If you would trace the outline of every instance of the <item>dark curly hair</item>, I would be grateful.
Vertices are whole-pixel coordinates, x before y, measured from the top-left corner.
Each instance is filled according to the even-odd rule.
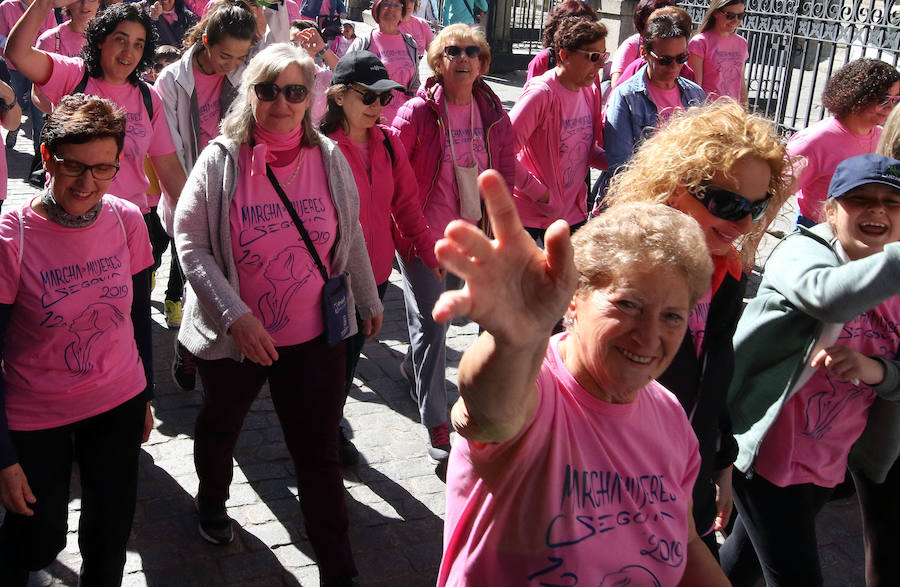
[[[635,9],[633,17],[633,22],[636,32],[642,36],[646,27],[647,22],[653,12],[658,9],[663,7],[676,5],[676,0],[640,0]]]
[[[552,9],[548,15],[544,25],[542,43],[545,48],[549,48],[553,46],[554,37],[557,30],[562,19],[570,17],[583,18],[592,22],[598,21],[599,17],[594,9],[588,4],[580,0],[565,0]]]
[[[861,58],[846,64],[832,74],[826,85],[822,94],[822,103],[836,118],[840,119],[868,108],[879,102],[885,96],[892,85],[900,80],[900,73],[891,65],[881,60],[870,58]]]
[[[156,29],[148,11],[139,4],[122,2],[110,6],[97,14],[88,24],[85,31],[85,42],[83,46],[81,55],[85,63],[86,69],[89,75],[94,78],[99,78],[103,76],[100,47],[120,23],[127,21],[136,22],[144,27],[146,34],[146,38],[141,58],[127,78],[130,83],[137,85],[141,73],[152,66],[158,39]]]
[[[554,40],[554,45],[557,51],[563,49],[571,51],[577,50],[586,45],[591,44],[606,38],[607,34],[607,28],[602,22],[592,22],[584,19],[572,18],[567,18],[562,21],[556,32]]]
[[[126,114],[119,106],[107,99],[80,93],[62,97],[46,121],[42,133],[42,142],[53,155],[62,144],[84,144],[93,140],[108,137],[115,139],[117,146],[117,153],[121,153],[124,143]]]

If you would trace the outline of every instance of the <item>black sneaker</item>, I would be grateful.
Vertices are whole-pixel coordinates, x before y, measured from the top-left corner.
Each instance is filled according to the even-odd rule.
[[[212,544],[221,545],[227,544],[232,542],[234,538],[232,520],[227,514],[224,504],[210,504],[199,498],[195,498],[195,503],[199,516],[198,531],[201,537]]]
[[[354,466],[359,463],[360,457],[359,451],[346,435],[345,432],[341,426],[339,426],[339,445],[338,452],[339,462],[341,466],[346,467]]]
[[[184,391],[191,391],[195,389],[196,383],[196,366],[195,357],[175,338],[175,351],[171,371],[173,380],[180,389]]]
[[[450,433],[449,422],[444,423],[428,429],[430,442],[428,453],[430,459],[435,463],[439,464],[448,460],[451,448],[450,441]]]

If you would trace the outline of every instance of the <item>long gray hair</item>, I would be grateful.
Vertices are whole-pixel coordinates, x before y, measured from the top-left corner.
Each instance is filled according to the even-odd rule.
[[[235,100],[222,121],[220,129],[223,136],[241,144],[250,143],[252,139],[255,123],[253,112],[253,105],[258,100],[253,90],[254,84],[273,82],[292,63],[300,67],[304,81],[309,91],[308,101],[311,105],[315,76],[314,63],[304,50],[286,43],[279,43],[268,46],[252,58],[245,71]],[[309,106],[302,121],[303,131],[302,146],[308,147],[320,144],[319,136],[312,125]]]

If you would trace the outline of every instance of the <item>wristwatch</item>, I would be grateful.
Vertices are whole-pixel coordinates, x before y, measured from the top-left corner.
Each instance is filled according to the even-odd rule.
[[[316,59],[320,58],[328,51],[327,44],[324,47],[316,53],[315,57]]]

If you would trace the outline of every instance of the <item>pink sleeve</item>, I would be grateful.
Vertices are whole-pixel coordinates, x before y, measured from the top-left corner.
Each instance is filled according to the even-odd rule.
[[[804,190],[807,186],[810,180],[818,176],[817,172],[812,173],[817,167],[815,154],[817,150],[810,147],[815,137],[814,133],[802,134],[799,133],[790,138],[786,146],[787,155],[793,159],[792,167],[794,178],[794,182],[793,187],[796,192]]]
[[[127,244],[131,258],[131,268],[132,274],[136,274],[153,264],[152,248],[150,242],[147,227],[139,208],[135,205],[119,198],[110,198],[112,205],[116,207],[125,226]]]
[[[402,236],[412,242],[418,255],[429,269],[434,269],[439,265],[434,252],[434,248],[436,241],[424,217],[419,199],[419,186],[405,149],[397,131],[390,129],[384,129],[394,151],[394,192],[391,204],[391,211],[394,221]]]
[[[164,113],[164,109],[162,101],[156,89],[151,86],[150,88],[153,107],[153,117],[151,122],[153,130],[153,139],[150,143],[147,154],[151,157],[170,154],[175,152],[174,144],[171,137],[171,133]]]
[[[299,4],[294,0],[285,0],[285,4],[287,8],[289,21],[292,22],[299,19],[301,14]]]
[[[696,55],[702,59],[706,59],[707,45],[705,36],[701,34],[694,37],[690,42],[688,46],[689,53]]]
[[[0,4],[0,35],[4,36],[8,36],[13,26],[19,17],[15,1],[6,0]]]
[[[636,33],[627,38],[617,50],[613,56],[611,67],[611,73],[622,73],[627,65],[632,62],[639,53],[635,49],[639,44],[639,38]]]
[[[19,254],[20,232],[20,210],[15,209],[0,216],[0,304],[11,304],[15,302],[19,284],[20,275]]]
[[[40,34],[34,46],[38,49],[50,53],[58,53],[56,45],[56,35],[55,30],[51,29]]]
[[[422,28],[422,35],[426,42],[426,47],[434,38],[434,33],[431,28],[427,21],[423,19],[419,19],[419,22]]]
[[[68,57],[52,53],[46,53],[51,61],[52,68],[51,73],[46,83],[42,85],[38,84],[40,88],[51,102],[56,103],[64,96],[70,93],[79,83],[85,72],[85,66],[83,60],[78,57]],[[160,112],[162,107],[160,103]]]
[[[543,121],[545,117],[545,106],[549,98],[549,91],[542,88],[536,89],[527,88],[517,101],[510,113],[510,117],[513,133],[515,153],[521,153],[528,139]],[[521,192],[536,200],[545,194],[547,188],[517,159],[515,181],[516,188]]]
[[[549,49],[545,49],[536,54],[535,57],[528,63],[526,82],[534,77],[541,75],[547,71],[549,64]]]

